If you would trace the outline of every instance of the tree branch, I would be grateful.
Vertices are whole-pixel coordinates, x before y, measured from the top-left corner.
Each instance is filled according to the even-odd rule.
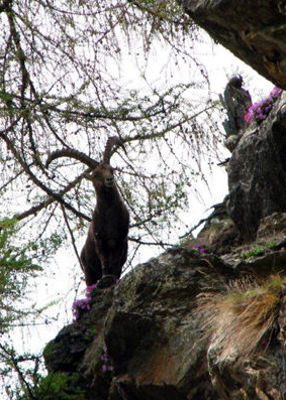
[[[25,211],[20,214],[15,214],[14,216],[17,220],[21,220],[31,215],[34,215],[46,207],[51,204],[56,200],[53,196],[49,196],[46,200],[31,208]],[[57,194],[61,197],[68,192],[78,184],[90,170],[91,169],[87,169],[71,182],[61,191]],[[85,220],[89,221],[89,223],[92,219],[84,214],[81,214]]]
[[[61,194],[59,193],[55,193],[36,177],[25,162],[20,156],[15,148],[12,141],[2,132],[0,132],[0,137],[4,140],[6,144],[8,149],[12,152],[14,156],[19,163],[23,169],[33,182],[51,197],[55,200],[62,204],[68,209],[74,213],[77,216],[86,220],[90,221],[90,219],[84,214],[77,210],[63,199]]]

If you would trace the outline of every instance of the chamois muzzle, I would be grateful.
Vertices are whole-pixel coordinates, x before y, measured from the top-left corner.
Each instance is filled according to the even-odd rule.
[[[113,176],[109,176],[111,177],[106,177],[105,180],[105,186],[108,187],[112,187],[114,183],[114,179]]]

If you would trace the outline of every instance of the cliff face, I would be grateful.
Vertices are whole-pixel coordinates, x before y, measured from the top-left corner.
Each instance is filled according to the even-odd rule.
[[[275,214],[261,221],[257,243],[237,247],[220,257],[208,252],[211,243],[204,242],[208,236],[213,245],[221,236],[221,226],[214,232],[214,224],[209,227],[212,231],[211,240],[205,229],[201,239],[194,241],[188,238],[180,245],[169,250],[157,258],[138,266],[116,285],[107,289],[94,289],[86,302],[78,302],[76,309],[77,321],[64,328],[43,352],[50,377],[59,373],[71,383],[56,398],[60,400],[63,393],[70,396],[80,392],[79,399],[142,400],[177,400],[247,399],[251,400],[272,399],[281,399],[285,390],[284,329],[284,276],[286,264],[286,255],[284,233],[286,229],[286,214]],[[230,288],[237,296],[229,298]],[[242,311],[248,308],[250,313],[242,316]],[[226,226],[229,222],[225,217],[221,223]],[[231,324],[239,320],[239,326]],[[247,325],[243,320],[248,316]]]
[[[286,160],[286,95],[276,91],[275,101],[254,107],[245,126],[230,134],[232,154],[227,166],[229,181],[229,194],[223,203],[217,206],[196,240],[187,236],[181,244],[170,249],[157,258],[138,266],[113,287],[102,289],[89,287],[86,299],[74,303],[75,321],[61,330],[55,339],[46,346],[44,356],[49,374],[39,392],[45,400],[229,400],[283,400],[286,396],[285,334],[286,302]],[[188,13],[218,40],[264,75],[282,87],[286,87],[285,72],[285,6],[283,1],[237,1],[183,1]]]
[[[227,166],[229,190],[228,212],[232,219],[235,223],[242,237],[247,240],[251,240],[255,239],[256,232],[261,218],[265,217],[275,212],[286,212],[286,192],[285,190],[286,182],[286,97],[285,93],[279,97],[272,110],[266,119],[257,122],[253,121],[240,137]]]
[[[186,395],[193,399],[212,398],[212,387],[208,376],[205,347],[205,341],[197,341],[201,334],[201,329],[198,318],[194,314],[195,297],[199,292],[199,286],[206,283],[203,273],[208,269],[208,262],[201,259],[198,252],[184,246],[171,249],[158,258],[139,266],[114,287],[105,290],[95,289],[92,294],[90,305],[92,309],[82,311],[77,321],[72,325],[62,330],[54,341],[49,344],[44,353],[48,370],[52,372],[59,371],[68,373],[72,371],[80,373],[78,384],[85,387],[85,398],[90,399],[186,399]],[[218,262],[217,269],[223,268],[230,272],[229,268]],[[80,378],[84,376],[84,383]]]
[[[213,38],[255,69],[262,75],[273,82],[281,88],[286,88],[286,45],[285,41],[286,29],[286,4],[284,0],[259,0],[253,1],[241,0],[237,1],[229,0],[180,0],[187,12],[195,22],[207,31]]]

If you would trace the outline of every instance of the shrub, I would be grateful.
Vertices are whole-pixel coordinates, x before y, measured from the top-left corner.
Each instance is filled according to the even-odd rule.
[[[248,123],[250,123],[254,121],[257,123],[261,123],[264,119],[266,119],[272,109],[275,102],[281,94],[282,90],[276,86],[275,86],[270,93],[267,98],[260,100],[260,101],[253,104],[249,107],[247,112],[244,116],[244,120]]]

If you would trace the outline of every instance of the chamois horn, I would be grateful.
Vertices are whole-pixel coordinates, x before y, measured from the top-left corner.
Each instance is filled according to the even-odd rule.
[[[48,167],[52,161],[58,158],[67,157],[75,159],[85,164],[92,169],[96,168],[99,163],[84,153],[75,149],[67,148],[65,149],[57,150],[51,153],[48,157],[45,165]],[[105,147],[103,158],[103,163],[110,164],[110,159],[114,151],[112,151],[115,145],[122,145],[122,142],[120,138],[116,136],[108,137]]]
[[[47,168],[51,162],[58,158],[65,157],[73,158],[85,164],[89,167],[93,169],[99,164],[99,163],[84,153],[74,149],[67,148],[67,149],[56,150],[49,155],[45,165],[46,165]]]
[[[110,159],[114,151],[112,151],[113,147],[116,145],[122,145],[122,142],[120,138],[116,136],[113,136],[108,138],[106,143],[103,158],[103,163],[109,164],[110,163]]]

